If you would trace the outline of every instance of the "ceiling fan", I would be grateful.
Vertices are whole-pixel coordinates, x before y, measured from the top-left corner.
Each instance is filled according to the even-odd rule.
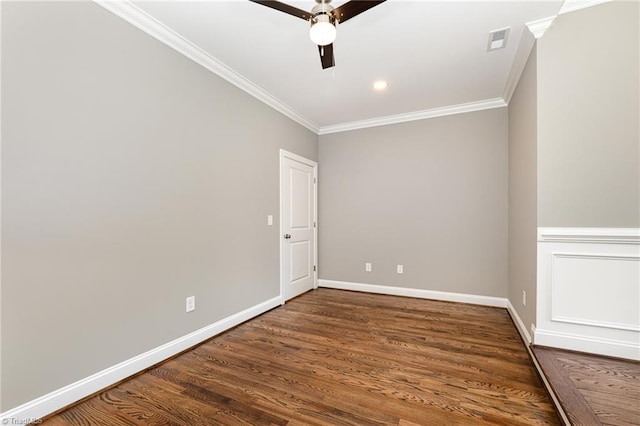
[[[317,5],[309,12],[281,2],[273,0],[249,0],[251,1],[280,11],[310,22],[311,26],[310,31],[310,37],[313,42],[318,45],[322,67],[324,69],[335,66],[335,61],[333,51],[333,42],[336,37],[336,25],[344,22],[385,1],[385,0],[370,1],[366,0],[351,0],[336,8],[331,5],[331,0],[315,0]]]

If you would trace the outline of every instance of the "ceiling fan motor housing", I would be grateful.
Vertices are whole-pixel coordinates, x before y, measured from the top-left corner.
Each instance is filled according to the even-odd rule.
[[[322,2],[313,7],[311,11],[312,18],[310,20],[312,27],[315,22],[328,22],[335,26],[336,22],[335,16],[333,12],[335,8],[327,2]]]
[[[326,14],[333,15],[333,12],[335,8],[330,4],[330,1],[321,1],[323,2],[318,1],[316,6],[314,6],[310,13],[314,16],[321,14]]]

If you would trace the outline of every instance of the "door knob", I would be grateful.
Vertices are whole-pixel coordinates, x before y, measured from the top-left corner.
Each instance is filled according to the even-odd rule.
[[[291,235],[289,234],[285,234],[284,237],[286,239],[290,239],[291,237]]]

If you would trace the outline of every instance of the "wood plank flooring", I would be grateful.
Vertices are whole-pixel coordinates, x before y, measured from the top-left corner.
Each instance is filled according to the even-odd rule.
[[[48,419],[46,425],[401,425],[559,425],[556,413],[506,310],[479,306],[318,288],[212,339],[179,356]]]
[[[543,347],[534,346],[533,351],[546,376],[571,422],[574,426],[623,425],[640,425],[640,363],[633,361]]]

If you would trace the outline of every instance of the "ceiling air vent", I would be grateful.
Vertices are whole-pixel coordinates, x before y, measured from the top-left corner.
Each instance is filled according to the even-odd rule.
[[[510,27],[506,27],[508,28],[504,28],[492,31],[489,34],[489,38],[488,42],[487,51],[491,51],[501,49],[506,47],[506,44]]]

